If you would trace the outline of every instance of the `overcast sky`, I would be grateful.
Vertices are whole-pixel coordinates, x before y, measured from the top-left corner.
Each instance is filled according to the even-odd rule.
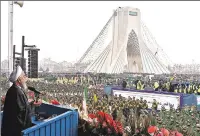
[[[140,2],[121,2],[117,1],[109,2],[101,2],[97,1],[92,2],[68,1],[43,2],[25,1],[23,9],[16,5],[14,5],[14,37],[13,42],[17,47],[17,52],[21,51],[21,38],[23,34],[25,37],[25,43],[29,45],[35,45],[40,48],[39,57],[40,60],[49,56],[52,60],[59,61],[75,61],[80,58],[96,37],[111,16],[113,10],[120,6],[120,7],[127,6],[141,9],[142,19],[145,23],[159,44],[166,52],[173,62],[178,63],[191,63],[194,59],[196,63],[200,63],[200,17],[199,19],[200,11],[200,2],[180,1],[181,2],[165,1],[155,2],[151,1],[147,2],[142,1]],[[8,34],[8,2],[2,0],[1,5],[1,40],[2,52],[1,50],[2,60],[7,58]]]

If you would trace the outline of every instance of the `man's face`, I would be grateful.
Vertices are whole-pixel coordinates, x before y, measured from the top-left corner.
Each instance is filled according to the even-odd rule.
[[[28,78],[23,71],[19,78],[19,80],[21,84],[25,84],[27,82]]]

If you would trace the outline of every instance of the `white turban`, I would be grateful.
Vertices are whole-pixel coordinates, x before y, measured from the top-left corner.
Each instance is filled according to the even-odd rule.
[[[17,81],[18,77],[19,78],[23,71],[21,67],[19,66],[17,66],[11,74],[9,78],[9,81],[13,83],[16,81]]]

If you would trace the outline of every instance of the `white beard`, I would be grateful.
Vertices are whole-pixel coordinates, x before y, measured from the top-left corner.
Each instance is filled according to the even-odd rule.
[[[28,87],[26,83],[22,83],[21,86],[24,90],[26,93],[28,91]]]

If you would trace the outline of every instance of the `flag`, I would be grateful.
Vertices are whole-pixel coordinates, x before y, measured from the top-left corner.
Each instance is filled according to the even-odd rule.
[[[84,89],[84,93],[83,104],[84,114],[87,115],[87,104],[88,90],[86,86]]]
[[[84,87],[84,98],[86,101],[87,103],[88,93],[88,88],[86,87]]]

